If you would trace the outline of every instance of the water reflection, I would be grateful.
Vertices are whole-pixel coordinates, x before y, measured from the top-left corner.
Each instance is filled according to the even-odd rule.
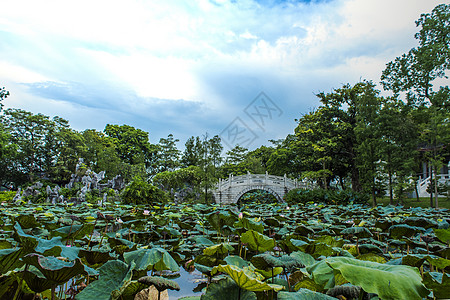
[[[180,277],[172,279],[178,283],[180,287],[180,291],[168,290],[169,300],[177,299],[182,297],[191,296],[201,296],[201,289],[197,290],[197,285],[207,282],[207,277],[203,276],[200,272],[196,270],[191,272],[187,272],[184,268],[180,268]],[[195,293],[194,291],[195,288]]]

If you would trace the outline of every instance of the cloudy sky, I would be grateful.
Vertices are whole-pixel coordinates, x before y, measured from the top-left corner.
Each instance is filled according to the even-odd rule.
[[[244,0],[240,1],[220,0],[161,1],[137,0],[84,0],[72,1],[50,0],[15,0],[2,2],[0,18],[0,86],[5,86],[11,93],[4,106],[66,118],[76,131],[91,128],[103,130],[106,124],[128,124],[149,132],[150,140],[154,144],[171,133],[180,140],[180,149],[189,136],[220,135],[226,146],[242,145],[255,148],[271,139],[283,138],[295,128],[295,119],[319,105],[315,93],[329,92],[345,83],[353,84],[364,78],[377,83],[386,63],[417,45],[414,35],[417,30],[414,21],[443,1],[429,0],[328,0],[308,1]]]

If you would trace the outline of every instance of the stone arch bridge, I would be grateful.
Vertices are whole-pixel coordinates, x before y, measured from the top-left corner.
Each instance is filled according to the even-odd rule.
[[[237,203],[242,196],[246,193],[253,190],[264,190],[274,195],[278,202],[283,202],[284,195],[290,190],[296,188],[308,188],[308,184],[287,178],[285,174],[284,177],[271,175],[266,172],[266,174],[250,174],[238,176],[229,175],[229,179],[225,180],[220,179],[218,184],[216,185],[216,189],[211,192],[213,192],[216,203],[221,204],[230,204]]]

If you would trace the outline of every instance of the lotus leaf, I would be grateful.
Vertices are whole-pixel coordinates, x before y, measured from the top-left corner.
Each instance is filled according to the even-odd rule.
[[[118,299],[122,294],[126,288],[131,283],[132,275],[132,271],[135,265],[133,261],[129,266],[120,260],[110,260],[99,268],[99,279],[91,283],[82,291],[76,296],[76,300],[89,300],[94,299],[101,300]]]
[[[389,228],[389,233],[391,237],[395,239],[406,238],[414,236],[416,233],[425,231],[425,229],[421,227],[417,227],[411,226],[404,224],[397,224],[399,225],[394,225]]]
[[[145,284],[149,286],[153,285],[159,292],[161,292],[167,289],[174,290],[180,290],[180,287],[178,283],[172,280],[167,279],[159,276],[145,276],[140,278],[139,278],[138,282],[141,283]]]
[[[144,271],[150,268],[156,271],[167,270],[175,271],[179,271],[179,266],[169,253],[164,249],[158,247],[150,249],[141,248],[134,251],[124,253],[124,260],[127,264],[131,264],[133,261],[136,265],[135,269]]]
[[[344,278],[354,285],[361,286],[367,292],[376,294],[383,299],[421,299],[429,293],[421,282],[421,277],[417,269],[407,266],[400,265],[400,266],[387,265],[373,262],[357,260],[357,259],[337,257],[332,260],[326,260],[327,264],[336,271],[340,272]]]
[[[257,300],[256,294],[252,291],[247,290],[243,290],[232,280],[226,277],[226,279],[218,281],[220,282],[210,284],[207,289],[205,294],[201,296],[200,300],[227,300],[231,299],[252,300]]]
[[[206,248],[203,250],[203,254],[206,255],[210,256],[217,255],[222,255],[226,254],[230,251],[233,251],[234,249],[231,245],[223,243],[215,245]]]
[[[248,230],[252,230],[262,234],[264,230],[264,224],[257,222],[251,220],[245,217],[243,217],[233,224],[236,229],[241,228]]]
[[[444,229],[437,229],[433,228],[433,230],[437,238],[442,242],[448,245],[450,245],[450,228]]]
[[[224,260],[228,265],[234,265],[239,267],[241,268],[250,266],[249,265],[249,263],[245,260],[238,256],[232,255],[225,257]]]
[[[227,273],[236,283],[240,288],[245,289],[251,291],[262,291],[273,290],[278,291],[282,289],[282,286],[268,284],[260,280],[264,278],[259,277],[253,272],[248,269],[242,269],[236,266],[232,265],[220,265],[213,268],[212,275],[219,272]]]
[[[335,300],[336,298],[317,292],[305,288],[301,288],[296,292],[279,292],[277,296],[277,299],[282,300],[329,300],[333,299]]]
[[[315,263],[315,259],[309,254],[305,253],[301,251],[297,251],[290,254],[290,256],[294,258],[302,264],[302,265],[307,266],[311,265]]]
[[[72,262],[68,262],[62,261],[54,257],[47,257],[37,254],[33,253],[25,256],[22,259],[25,263],[34,266],[44,275],[46,279],[57,285],[63,284],[73,277],[80,274],[86,274],[84,267],[79,258]]]
[[[20,261],[20,259],[24,254],[24,253],[23,249],[3,249],[1,250],[0,251],[0,274],[5,274],[9,271],[19,267],[23,265],[22,261]]]
[[[259,269],[254,270],[265,277],[263,278],[271,278],[275,276],[277,276],[282,273],[283,273],[284,269],[281,267],[275,267],[273,268],[265,270]]]
[[[343,230],[341,232],[342,235],[351,235],[355,236],[359,238],[365,238],[373,236],[373,235],[367,228],[363,227],[351,227]]]
[[[275,240],[253,230],[249,230],[241,235],[241,242],[247,244],[250,249],[254,251],[260,252],[264,252],[273,249],[275,245]]]
[[[443,299],[448,298],[450,289],[450,277],[448,274],[444,274],[435,272],[426,272],[425,274],[424,272],[424,277],[423,281],[426,287],[432,290],[434,295],[437,299]]]

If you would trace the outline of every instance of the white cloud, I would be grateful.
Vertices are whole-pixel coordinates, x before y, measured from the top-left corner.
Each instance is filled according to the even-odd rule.
[[[7,12],[0,16],[0,33],[2,37],[0,48],[0,79],[5,86],[24,90],[11,92],[25,97],[27,93],[19,83],[52,82],[67,83],[68,87],[75,83],[85,88],[86,95],[77,103],[84,105],[90,101],[108,101],[120,117],[120,107],[114,108],[121,99],[126,99],[127,114],[146,115],[156,116],[154,109],[163,109],[157,99],[163,99],[167,110],[179,113],[180,99],[202,109],[192,109],[190,113],[207,113],[213,117],[199,121],[182,119],[194,129],[226,125],[262,90],[269,92],[295,115],[315,104],[314,92],[331,90],[346,82],[354,83],[363,77],[377,82],[386,63],[415,46],[413,35],[417,30],[414,23],[421,13],[428,12],[441,1],[429,0],[346,0],[299,2],[265,5],[253,0],[234,1],[218,0],[213,1],[201,0],[185,2],[171,1],[128,1],[108,0],[67,2],[55,0],[37,1],[15,0],[2,3],[2,11]],[[54,105],[40,98],[33,98],[42,105],[22,102],[24,110],[39,107],[53,113],[56,109],[80,111],[73,106],[77,99],[70,94],[71,104]],[[285,122],[278,128],[292,128],[292,117],[286,113]],[[108,113],[96,108],[100,120],[109,120]],[[77,113],[70,116],[79,120],[95,113]],[[174,127],[180,127],[178,120],[173,120]],[[107,92],[108,97],[94,94]],[[51,101],[70,101],[60,98]],[[120,98],[107,100],[109,96]]]

